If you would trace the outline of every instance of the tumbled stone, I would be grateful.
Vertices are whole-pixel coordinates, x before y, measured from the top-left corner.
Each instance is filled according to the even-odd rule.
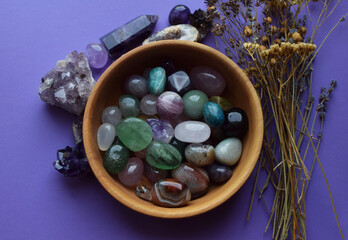
[[[181,5],[175,5],[177,6],[173,7],[169,14],[169,22],[171,25],[184,24],[188,22],[189,20],[190,10],[187,6],[183,5],[179,4]]]
[[[125,88],[126,92],[139,98],[141,98],[145,96],[148,92],[147,87],[147,83],[146,79],[142,76],[135,74],[131,74],[126,80],[125,84]]]
[[[119,99],[119,104],[121,112],[124,117],[134,117],[138,115],[140,111],[140,105],[139,101],[135,96],[129,95],[122,95]]]
[[[211,132],[210,127],[205,123],[197,121],[186,121],[177,125],[175,129],[175,138],[183,142],[192,143],[201,143],[209,139]]]
[[[192,164],[199,167],[204,166],[206,166],[214,162],[215,158],[215,154],[214,147],[210,145],[202,144],[191,144],[186,147],[185,152],[185,156],[187,161]]]
[[[132,154],[136,157],[144,160],[146,157],[147,148],[146,148],[142,150],[137,152],[132,152]]]
[[[109,123],[114,126],[116,126],[122,119],[122,113],[121,111],[118,107],[114,106],[108,106],[103,110],[102,117],[102,123]]]
[[[219,105],[223,111],[226,111],[232,108],[233,106],[229,100],[223,97],[219,96],[213,96],[208,99],[210,100],[208,101],[213,102]]]
[[[168,119],[174,118],[181,114],[183,112],[184,106],[182,98],[177,93],[170,91],[166,91],[161,94],[158,98],[156,104],[157,111],[161,118]]]
[[[186,72],[182,71],[177,71],[169,76],[168,79],[168,89],[171,91],[177,92],[178,94],[182,96],[183,95],[190,90],[193,89],[190,79]]]
[[[144,170],[144,165],[142,160],[138,158],[129,158],[129,159],[123,171],[122,171],[118,174],[118,178],[123,185],[133,187],[131,186],[136,186],[140,181],[142,177]]]
[[[149,92],[153,95],[159,95],[164,91],[166,83],[166,73],[164,69],[165,68],[159,67],[155,67],[157,68],[153,68],[150,72],[149,77],[147,81],[147,84]]]
[[[212,127],[217,128],[219,128],[224,122],[225,118],[224,113],[220,106],[217,104],[212,102],[208,102],[204,105],[203,110],[203,115],[206,123]]]
[[[205,167],[208,173],[210,181],[218,184],[223,183],[227,181],[231,178],[233,172],[231,168],[227,166],[221,164],[215,163],[213,163]]]
[[[117,140],[105,153],[103,159],[103,164],[105,168],[109,173],[114,174],[120,173],[125,167],[128,161],[130,155],[129,151],[121,141]]]
[[[65,60],[59,60],[54,69],[50,70],[41,80],[42,82],[38,92],[41,100],[49,104],[57,106],[77,115],[82,115],[90,93],[95,84],[88,62],[83,53],[78,53],[74,51],[67,55]]]
[[[170,172],[171,171],[167,170],[158,169],[150,165],[146,162],[145,161],[144,168],[144,176],[148,179],[151,184],[153,184],[162,179],[166,178],[170,176]]]
[[[108,60],[108,53],[104,47],[103,45],[96,43],[92,43],[87,45],[85,50],[85,54],[90,66],[97,69],[103,68],[106,64]]]
[[[136,152],[140,151],[144,149],[151,143],[153,136],[152,130],[150,126],[143,120],[138,118],[133,117],[129,117],[125,119],[124,119],[115,127],[117,135],[124,145],[132,151]]]
[[[230,166],[235,165],[239,160],[241,156],[242,152],[242,142],[237,138],[227,138],[218,144],[215,148],[215,156],[217,161],[225,165]]]
[[[148,148],[146,156],[146,161],[152,166],[156,168],[166,170],[170,170],[175,168],[179,166],[182,160],[182,157],[178,150],[171,145],[167,143],[160,141],[154,140],[150,145]]]
[[[157,140],[169,143],[172,138],[173,138],[174,134],[174,130],[170,123],[168,121],[159,119],[147,119],[146,122],[151,126],[153,134],[154,140]]]
[[[147,115],[153,115],[157,114],[157,107],[156,109],[157,98],[159,97],[149,94],[142,98],[140,102],[140,106],[141,112],[142,112]]]
[[[158,16],[154,15],[142,15],[121,26],[100,38],[100,42],[105,46],[108,52],[110,57],[114,59],[118,57],[127,52],[141,43],[154,29],[158,20]]]
[[[197,120],[202,118],[203,116],[203,108],[204,106],[209,100],[205,93],[201,91],[197,90],[192,90],[188,92],[183,96],[184,107],[184,111],[185,115],[189,117],[191,119]]]
[[[176,179],[186,185],[190,191],[193,199],[203,196],[208,191],[209,183],[209,177],[206,171],[202,168],[196,167],[188,163],[182,163],[179,167],[173,170],[172,171],[172,177]]]
[[[183,159],[185,159],[185,150],[188,144],[188,143],[183,142],[179,140],[174,137],[173,137],[171,141],[170,140],[170,145],[174,146],[181,154]]]
[[[226,136],[230,137],[234,137],[243,138],[246,133],[247,133],[248,127],[248,118],[244,110],[240,108],[233,108],[231,109],[225,113],[225,121],[222,127],[224,131]]]
[[[116,135],[115,128],[114,126],[108,123],[104,123],[98,128],[97,135],[97,144],[100,150],[102,151],[106,151],[112,144],[114,140]]]
[[[213,96],[217,96],[221,95],[226,86],[226,82],[224,78],[220,73],[213,69],[209,67],[205,66],[199,66],[192,69],[189,75],[193,85],[196,89],[200,90],[210,97]]]

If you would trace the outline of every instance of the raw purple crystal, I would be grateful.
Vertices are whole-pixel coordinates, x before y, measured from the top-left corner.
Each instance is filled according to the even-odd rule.
[[[153,31],[158,20],[158,15],[143,15],[134,19],[122,26],[116,29],[100,38],[100,42],[104,45],[108,52],[110,57],[114,59],[118,57],[140,44],[145,38],[149,36],[152,31]]]
[[[91,172],[91,171],[85,152],[83,145],[83,142],[81,141],[73,148],[72,148],[68,146],[64,149],[61,149],[57,151],[57,159],[53,164],[53,165],[57,171],[58,171],[62,174],[67,177],[77,177],[86,175]]]
[[[83,53],[78,53],[74,51],[67,55],[65,60],[59,60],[54,69],[50,70],[42,79],[42,83],[39,89],[39,95],[42,101],[62,108],[74,114],[78,115],[82,114],[91,91],[95,83],[88,62]]]
[[[146,122],[151,126],[154,138],[154,140],[159,140],[164,142],[169,143],[172,138],[173,138],[174,134],[174,130],[170,123],[169,122],[165,120],[155,119],[147,119]]]

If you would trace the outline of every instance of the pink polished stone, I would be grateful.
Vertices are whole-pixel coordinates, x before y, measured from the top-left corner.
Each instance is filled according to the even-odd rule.
[[[186,121],[179,124],[175,127],[175,138],[183,142],[190,143],[201,143],[209,139],[209,138],[211,134],[211,130],[209,126],[206,123],[198,121]]]
[[[189,75],[192,83],[194,87],[198,90],[200,90],[205,93],[208,97],[221,95],[226,86],[226,82],[223,76],[218,72],[211,68],[204,66],[199,66],[192,69]]]
[[[163,118],[168,119],[179,116],[183,111],[184,107],[183,101],[180,95],[174,92],[170,91],[166,91],[159,96],[156,103],[156,106],[158,114]]]
[[[118,177],[121,183],[126,186],[136,186],[140,181],[142,177],[144,170],[144,165],[142,160],[138,158],[130,158],[124,170],[118,174]]]

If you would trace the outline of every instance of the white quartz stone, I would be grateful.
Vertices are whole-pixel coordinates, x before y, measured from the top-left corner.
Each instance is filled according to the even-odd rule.
[[[217,161],[225,165],[231,166],[236,164],[239,160],[241,156],[242,152],[242,142],[237,138],[227,138],[219,143],[215,148],[215,157]]]
[[[197,121],[185,121],[178,124],[175,128],[175,138],[183,142],[192,143],[200,143],[205,141],[210,137],[211,133],[210,127],[205,123]]]
[[[103,123],[99,128],[97,132],[97,143],[100,150],[105,151],[111,146],[115,138],[116,134],[115,127],[112,125],[108,123]]]

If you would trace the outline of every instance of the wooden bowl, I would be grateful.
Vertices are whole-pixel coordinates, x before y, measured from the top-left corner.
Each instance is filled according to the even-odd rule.
[[[259,98],[248,78],[234,62],[218,51],[202,44],[178,40],[166,40],[148,44],[137,48],[125,54],[112,64],[102,75],[96,84],[88,100],[83,121],[83,136],[86,153],[92,170],[99,181],[108,192],[117,200],[132,209],[141,213],[162,218],[182,218],[197,215],[209,211],[224,202],[238,191],[250,175],[257,161],[261,149],[263,133],[263,117]],[[205,196],[190,202],[187,206],[179,208],[167,208],[155,206],[150,202],[140,199],[135,194],[135,189],[123,186],[116,177],[112,177],[103,167],[103,157],[104,153],[97,148],[97,130],[101,123],[102,111],[109,105],[118,105],[118,99],[123,93],[125,79],[132,74],[142,74],[146,68],[159,66],[160,62],[168,58],[174,61],[178,69],[184,69],[188,72],[194,67],[199,65],[208,66],[216,70],[222,74],[227,82],[223,96],[227,98],[237,107],[244,109],[249,119],[249,129],[243,141],[243,151],[240,161],[235,167],[231,179],[223,185],[213,186]]]

